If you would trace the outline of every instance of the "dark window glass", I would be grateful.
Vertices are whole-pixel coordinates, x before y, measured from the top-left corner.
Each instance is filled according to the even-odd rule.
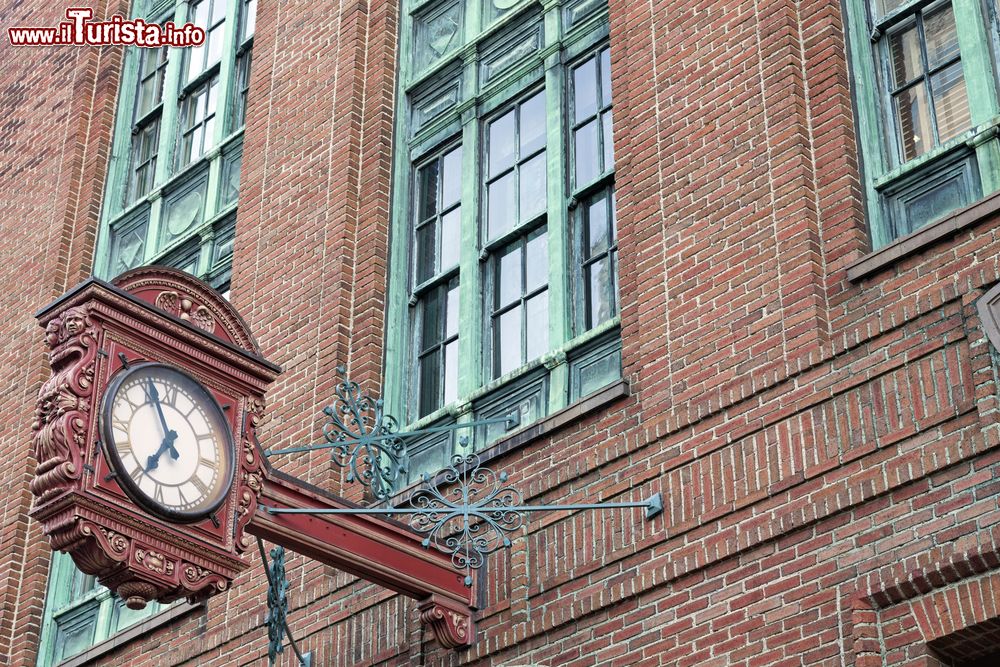
[[[201,157],[214,143],[214,126],[216,114],[217,100],[218,76],[211,79],[185,96],[181,106],[180,117],[180,144],[177,157],[178,169]]]
[[[930,11],[919,10],[892,29],[885,41],[892,120],[898,143],[897,160],[906,163],[971,128],[969,104],[958,44],[953,8],[950,3]]]

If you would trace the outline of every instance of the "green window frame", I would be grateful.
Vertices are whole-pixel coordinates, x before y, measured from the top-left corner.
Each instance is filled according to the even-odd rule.
[[[518,409],[524,425],[562,408],[621,378],[617,277],[608,15],[605,0],[577,0],[565,3],[506,0],[403,0],[393,190],[394,195],[387,311],[385,393],[387,410],[411,428],[473,420]],[[410,481],[445,462],[458,445],[452,436],[435,435],[411,447]],[[480,450],[504,433],[491,427],[473,440]]]
[[[204,279],[227,296],[231,270],[246,106],[257,0],[195,0],[175,3],[169,0],[134,2],[133,16],[183,24],[189,20],[206,29],[207,37],[202,46],[189,49],[129,49],[123,65],[118,107],[94,273],[107,279],[142,264],[172,265]],[[112,592],[97,583],[94,577],[81,573],[66,554],[55,552],[51,560],[37,666],[51,667],[166,609],[154,602],[141,611],[129,610]]]
[[[73,657],[119,632],[168,608],[155,602],[138,611],[129,609],[120,598],[112,594],[110,590],[98,584],[94,576],[84,574],[76,568],[71,558],[65,554],[58,552],[53,554],[42,624],[39,652],[36,664],[40,667],[50,667]]]
[[[847,25],[872,248],[879,248],[1000,188],[1000,148],[996,134],[1000,119],[997,89],[995,44],[990,36],[996,32],[996,11],[989,0],[847,0]]]
[[[175,3],[169,0],[139,0],[133,8],[133,16],[180,24],[191,22],[207,30],[204,44],[187,49],[168,48],[153,69],[150,54],[161,50],[128,49],[123,66],[118,109],[96,253],[95,274],[108,278],[140,265],[161,264],[175,266],[204,279],[225,294],[228,290],[242,151],[242,140],[255,22],[256,0],[193,0]],[[148,80],[158,84],[152,94]]]

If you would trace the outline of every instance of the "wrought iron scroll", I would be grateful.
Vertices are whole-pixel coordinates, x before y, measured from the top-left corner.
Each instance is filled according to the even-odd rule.
[[[434,475],[422,474],[423,485],[411,495],[408,507],[387,507],[322,509],[260,507],[270,514],[335,514],[407,516],[411,528],[425,536],[422,543],[425,548],[433,547],[450,556],[454,567],[465,572],[465,585],[472,586],[472,570],[483,565],[489,553],[511,546],[510,534],[524,527],[526,512],[580,510],[645,509],[646,519],[652,519],[663,512],[662,496],[657,492],[644,501],[545,505],[523,505],[521,493],[508,483],[508,474],[483,467],[478,453],[452,455],[450,465]],[[347,379],[342,367],[337,367],[343,379],[337,386],[337,402],[323,410],[330,419],[323,429],[327,443],[264,451],[267,456],[333,448],[333,460],[349,470],[348,480],[361,483],[370,488],[376,500],[385,501],[391,497],[396,480],[406,471],[407,454],[404,440],[430,433],[468,429],[491,424],[504,424],[508,430],[520,423],[518,411],[499,417],[398,433],[396,420],[383,412],[382,401],[363,394],[357,384]],[[463,448],[469,445],[468,435],[458,439]]]
[[[376,500],[381,501],[392,496],[397,478],[406,472],[407,460],[405,443],[395,434],[397,424],[394,418],[384,414],[382,398],[375,399],[361,391],[360,386],[347,378],[345,368],[341,366],[337,368],[342,380],[335,386],[336,400],[322,411],[329,418],[323,427],[324,438],[332,447],[332,460],[339,466],[348,470],[347,481],[360,483],[369,488]]]
[[[520,423],[519,413],[515,411],[502,417],[467,422],[403,432],[398,432],[398,424],[395,418],[384,413],[383,401],[362,392],[359,385],[347,378],[344,366],[338,366],[337,370],[341,377],[335,388],[336,400],[322,410],[328,420],[322,425],[325,443],[280,449],[268,449],[264,451],[265,456],[309,452],[330,448],[332,460],[339,466],[347,470],[347,482],[356,482],[368,487],[377,502],[387,501],[397,489],[396,482],[407,473],[408,459],[406,440],[432,433],[469,429],[485,425],[502,424],[509,430]]]
[[[467,586],[472,584],[471,571],[483,565],[488,554],[512,545],[508,534],[521,528],[525,520],[519,509],[522,501],[520,492],[506,484],[508,477],[506,472],[496,473],[490,469],[482,467],[480,458],[476,453],[453,455],[450,466],[437,474],[435,484],[431,484],[431,477],[424,473],[425,486],[415,492],[410,500],[413,510],[408,521],[413,529],[426,535],[422,543],[426,549],[433,543],[440,550],[451,555],[453,567],[466,572],[465,582]],[[444,492],[437,485],[442,483]]]
[[[284,650],[283,637],[287,637],[301,667],[311,667],[311,653],[302,654],[298,649],[287,622],[288,599],[287,594],[289,586],[285,570],[285,548],[279,545],[270,550],[271,560],[269,564],[262,540],[258,539],[258,545],[268,581],[267,603],[268,611],[265,620],[268,632],[269,644],[268,651],[269,665],[273,667],[278,657]]]

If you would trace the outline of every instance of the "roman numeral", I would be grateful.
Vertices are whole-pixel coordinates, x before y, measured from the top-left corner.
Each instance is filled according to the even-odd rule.
[[[199,494],[203,496],[208,494],[209,489],[203,481],[197,476],[192,476],[191,481],[197,489]]]
[[[163,404],[175,405],[176,403],[178,392],[178,388],[173,385],[164,385],[163,389],[161,392],[161,400]]]
[[[143,473],[141,465],[137,462],[135,466],[130,470],[129,475],[138,485],[139,480]]]
[[[159,485],[156,485],[154,493],[154,500],[159,503],[164,504],[163,488]]]
[[[129,422],[126,421],[113,416],[112,419],[112,428],[120,431],[127,435],[128,435],[129,431]]]
[[[199,461],[199,467],[207,467],[213,470],[213,471],[217,471],[218,467],[218,463],[216,461],[201,457]]]

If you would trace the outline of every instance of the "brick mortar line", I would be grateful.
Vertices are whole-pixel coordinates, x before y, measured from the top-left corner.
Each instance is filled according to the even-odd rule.
[[[644,473],[631,478],[637,483],[632,485],[633,489],[642,484],[658,478],[664,478],[673,472],[732,446],[740,441],[754,436],[781,422],[849,393],[861,386],[875,381],[910,364],[914,364],[950,346],[958,345],[958,341],[950,343],[942,341],[940,345],[925,351],[920,356],[910,359],[871,377],[863,378],[837,392],[806,403],[799,409],[768,422],[762,422],[759,427],[730,440],[719,438],[721,444],[714,448],[704,450],[664,468],[650,468]],[[632,458],[638,453],[659,443],[670,436],[665,435],[632,448],[627,447],[619,454],[602,462],[574,481],[580,482],[591,478],[600,479],[602,470],[625,458]],[[917,423],[918,429],[913,436],[977,409],[974,397],[970,397],[971,407],[952,413],[940,413],[925,419],[923,424]],[[533,494],[523,496],[526,501],[540,498],[561,489],[565,484],[559,483],[542,488]],[[821,470],[807,477],[803,468],[803,480],[781,491],[787,491],[816,478],[831,472],[830,468]],[[880,451],[900,441],[886,443],[873,451],[845,461],[837,461],[837,465],[853,462],[869,454]],[[548,525],[562,519],[551,519],[547,521],[543,518],[538,523]],[[771,496],[752,501],[751,506]],[[775,481],[770,486],[781,484],[783,478]],[[891,434],[885,434],[881,439],[890,438]],[[612,497],[629,492],[626,490]],[[695,528],[706,524],[696,524]]]
[[[772,503],[760,513],[754,513],[746,520],[723,528],[723,530],[737,530],[741,524],[757,519],[766,512],[775,513],[783,507],[791,505],[803,498],[808,498],[811,493],[793,497],[792,492],[811,481],[834,472],[836,468],[803,479],[795,484],[742,505],[735,506],[705,522],[695,523],[682,529],[673,535],[665,536],[662,540],[634,549],[620,557],[605,561],[599,565],[585,565],[571,574],[567,573],[564,581],[560,581],[557,586],[572,583],[582,577],[598,571],[610,564],[634,555],[645,549],[654,549],[658,546],[667,544],[674,541],[681,542],[673,547],[674,551],[695,543],[685,543],[681,539],[693,532],[714,524],[720,524],[725,518],[742,511],[753,509],[762,504]],[[887,492],[911,483],[927,478],[989,451],[991,447],[987,447],[945,466],[927,471],[923,476],[908,480],[895,487],[887,486]],[[951,421],[957,420],[975,411],[973,406],[966,410],[952,415],[945,415],[940,419],[928,425],[926,431]],[[840,479],[834,479],[835,482],[843,482],[849,485],[852,478],[870,472],[870,469],[863,468]],[[857,463],[886,451],[884,447],[865,453],[849,462]],[[680,573],[666,581],[674,580],[715,563],[708,560],[705,564]],[[841,510],[839,509],[824,516],[820,516],[791,530],[796,530],[800,527],[812,524],[834,515]],[[767,538],[759,543],[748,542],[746,547],[737,548],[733,555],[767,542]],[[540,526],[544,528],[577,515],[572,515],[548,521]],[[878,494],[872,498],[845,505],[843,509],[878,497],[884,494]],[[890,444],[898,448],[900,444],[906,442],[909,438]],[[650,475],[641,481],[645,482],[650,480],[656,475]],[[927,431],[916,432],[912,437],[918,436]],[[787,533],[775,534],[773,540]],[[727,555],[716,560],[720,561],[731,556]],[[703,541],[705,537],[698,540]]]
[[[569,616],[556,624],[528,623],[529,627],[518,641],[522,642],[545,633],[550,632],[570,623],[579,622],[586,618],[630,599],[635,598],[717,564],[739,556],[748,551],[779,540],[798,531],[809,529],[844,512],[853,512],[859,507],[877,500],[885,495],[965,463],[989,450],[985,449],[970,454],[942,467],[928,471],[922,476],[907,480],[895,486],[888,482],[884,491],[867,497],[860,496],[857,501],[850,502],[829,513],[781,532],[776,532],[768,537],[755,540],[749,540],[742,546],[737,538],[737,548],[731,552],[707,560],[686,570],[678,569],[674,575],[668,575],[658,582],[654,576],[651,583],[633,588],[630,593],[616,597],[614,588],[608,589],[610,598],[606,603],[598,605],[580,615],[573,615],[571,606]],[[600,565],[575,571],[564,581],[544,592],[549,593],[565,585],[571,584],[580,579],[599,571],[608,569],[614,564],[645,551],[653,551],[658,544],[651,544],[617,557],[603,561]],[[752,516],[745,521],[726,528],[727,531],[737,530],[741,525],[758,517]],[[844,480],[848,485],[852,477],[863,476],[867,471],[862,469]],[[497,652],[515,646],[517,642],[510,644],[497,646]],[[877,450],[866,456],[873,456],[884,450]],[[782,503],[782,505],[790,504],[790,500]],[[622,573],[615,571],[610,576]],[[769,500],[777,497],[770,495]],[[962,414],[969,414],[970,410]],[[781,493],[788,493],[789,489]]]
[[[913,325],[937,311],[942,310],[954,303],[961,303],[960,296],[943,302],[923,312],[918,312],[911,319],[858,340],[854,345],[846,346],[841,351],[832,350],[816,361],[783,377],[779,377],[769,384],[764,384],[744,397],[727,401],[720,400],[718,409],[711,410],[692,419],[680,414],[681,411],[675,408],[672,413],[660,418],[652,425],[646,427],[641,433],[649,440],[638,448],[669,438],[687,429],[694,429],[700,423],[721,415],[727,410],[737,407],[769,391],[778,389],[783,385],[797,380],[802,376],[857,350],[862,346],[909,325]],[[720,396],[724,393],[731,393],[732,389],[726,390],[719,388],[713,391],[714,396]],[[675,425],[668,425],[666,430],[659,431],[659,427],[671,421],[675,421]],[[776,362],[772,367],[784,363],[787,371],[792,365],[788,362]],[[699,405],[710,404],[712,397],[701,400]],[[797,362],[814,354],[809,353],[798,358]],[[866,380],[861,380],[856,384],[851,386],[848,390],[862,384]],[[756,372],[765,372],[769,369],[765,367]],[[824,344],[823,349],[830,346]]]

